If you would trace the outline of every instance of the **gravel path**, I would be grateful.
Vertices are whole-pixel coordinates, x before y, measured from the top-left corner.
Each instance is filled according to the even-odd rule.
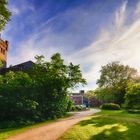
[[[44,126],[42,126],[38,128],[34,128],[25,132],[12,137],[7,140],[56,140],[61,136],[62,136],[64,132],[65,132],[71,127],[75,124],[82,120],[84,120],[86,117],[91,115],[95,113],[101,111],[97,109],[91,109],[88,111],[86,111],[74,113],[74,115],[68,118],[63,119],[61,120],[56,121],[58,122],[51,123]]]

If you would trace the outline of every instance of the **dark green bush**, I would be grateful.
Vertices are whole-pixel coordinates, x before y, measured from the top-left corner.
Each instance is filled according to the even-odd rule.
[[[51,58],[50,61],[45,61],[44,56],[36,56],[36,62],[30,70],[26,72],[17,72],[19,71],[14,72],[10,71],[4,75],[0,75],[0,126],[5,127],[6,125],[10,127],[15,125],[20,124],[44,121],[48,119],[54,119],[59,118],[65,115],[67,111],[71,108],[71,102],[69,102],[68,89],[73,88],[81,84],[83,85],[87,83],[82,77],[82,73],[81,73],[79,65],[73,65],[71,62],[69,65],[65,65],[64,62],[59,53],[55,53]]]
[[[106,103],[102,105],[101,108],[101,109],[106,110],[120,110],[120,106],[118,104],[110,103]]]

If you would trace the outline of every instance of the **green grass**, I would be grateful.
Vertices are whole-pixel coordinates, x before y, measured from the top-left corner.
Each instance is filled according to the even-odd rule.
[[[56,120],[49,120],[41,123],[37,123],[32,125],[26,125],[25,127],[25,125],[17,127],[10,128],[0,129],[0,140],[4,140],[10,137],[11,136],[24,132],[31,129],[40,127],[53,122],[57,121],[57,118]],[[64,118],[66,118],[72,116],[72,114],[66,114],[65,116],[59,119],[58,120],[60,120]]]
[[[128,114],[127,112],[123,111],[101,111],[101,112],[96,114],[91,117],[87,118],[86,120],[82,121],[73,127],[60,138],[60,140],[139,140],[140,138],[140,114]]]

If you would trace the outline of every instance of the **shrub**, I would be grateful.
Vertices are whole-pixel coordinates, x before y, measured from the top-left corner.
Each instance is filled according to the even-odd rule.
[[[72,110],[74,105],[73,101],[69,100],[68,103],[67,107],[67,111],[71,111]]]
[[[82,105],[75,105],[73,106],[71,111],[83,111],[87,109],[86,106]]]
[[[140,84],[129,84],[127,90],[126,91],[125,100],[125,104],[124,105],[125,109],[129,111],[130,112],[134,112],[132,111],[136,112],[140,112]]]
[[[110,103],[106,103],[102,105],[101,108],[101,109],[106,110],[120,110],[120,106],[118,104]]]

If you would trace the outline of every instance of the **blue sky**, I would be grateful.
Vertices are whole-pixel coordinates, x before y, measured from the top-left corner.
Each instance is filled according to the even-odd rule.
[[[139,62],[140,58],[139,54],[140,50],[140,0],[71,0],[19,0],[21,1],[14,0],[10,1],[8,6],[12,13],[11,21],[7,25],[5,29],[2,34],[3,38],[10,41],[10,46],[8,57],[8,64],[17,64],[29,60],[34,60],[34,56],[42,54],[48,58],[53,54],[59,51],[67,64],[72,61],[75,64],[80,64],[83,74],[83,76],[87,79],[88,85],[83,89],[87,90],[96,88],[96,81],[99,77],[99,71],[101,66],[113,61],[119,61],[124,64],[128,64],[133,67],[137,68],[139,71],[140,67]]]

